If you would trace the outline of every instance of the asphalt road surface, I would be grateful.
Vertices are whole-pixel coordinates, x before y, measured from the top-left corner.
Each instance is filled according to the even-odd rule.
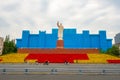
[[[0,75],[0,80],[120,80],[120,75]]]

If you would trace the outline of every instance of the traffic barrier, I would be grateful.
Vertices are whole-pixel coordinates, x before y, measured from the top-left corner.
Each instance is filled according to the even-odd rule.
[[[64,68],[24,68],[26,69],[22,68],[0,68],[0,74],[19,74],[17,73],[22,74],[113,74],[111,75],[116,74],[120,74],[120,70],[118,69],[78,69]]]

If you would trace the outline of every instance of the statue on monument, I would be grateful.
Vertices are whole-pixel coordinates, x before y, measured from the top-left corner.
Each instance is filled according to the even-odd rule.
[[[61,22],[60,24],[58,20],[57,24],[58,28],[58,40],[63,40],[63,32],[64,28]]]

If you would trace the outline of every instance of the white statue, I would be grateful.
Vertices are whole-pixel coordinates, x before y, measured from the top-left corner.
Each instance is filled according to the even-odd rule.
[[[57,23],[58,29],[58,40],[63,40],[63,32],[64,28],[61,22],[60,25],[58,21]]]

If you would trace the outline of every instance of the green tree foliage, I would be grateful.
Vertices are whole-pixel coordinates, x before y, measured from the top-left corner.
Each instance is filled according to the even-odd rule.
[[[110,48],[105,52],[111,55],[118,56],[120,56],[120,51],[118,47],[116,46],[112,46],[112,48]]]
[[[16,52],[17,50],[15,43],[15,40],[10,40],[10,37],[11,36],[7,35],[4,42],[3,50],[3,54],[12,53],[12,52]]]

